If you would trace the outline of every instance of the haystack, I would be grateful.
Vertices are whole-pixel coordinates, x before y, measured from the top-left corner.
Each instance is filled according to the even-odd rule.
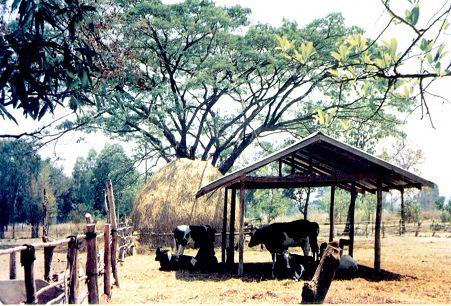
[[[184,159],[180,159],[170,163],[161,169],[152,176],[143,189],[138,195],[135,204],[132,215],[133,223],[136,229],[146,232],[166,233],[171,232],[177,225],[186,224],[212,224],[218,231],[221,231],[223,210],[224,192],[223,188],[208,196],[206,196],[196,199],[195,194],[200,187],[222,176],[220,172],[208,162],[204,161]]]

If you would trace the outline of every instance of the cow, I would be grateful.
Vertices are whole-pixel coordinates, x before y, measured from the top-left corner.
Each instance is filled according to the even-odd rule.
[[[159,246],[156,251],[156,255],[155,260],[160,262],[160,270],[167,271],[173,271],[183,269],[190,270],[194,270],[197,264],[197,260],[194,257],[185,255],[179,255],[173,254],[168,250],[162,250]]]
[[[297,246],[302,246],[307,237],[315,260],[318,259],[319,248],[317,241],[317,237],[319,233],[319,227],[318,223],[300,219],[295,221],[283,223],[275,223],[261,227],[252,234],[249,244],[249,248],[260,244],[264,244],[266,248],[273,256],[273,264],[274,262],[274,253],[282,253],[288,250],[288,247]]]
[[[203,270],[209,270],[207,271],[215,270],[217,266],[218,262],[218,261],[215,255],[214,246],[212,242],[210,245],[202,245],[196,255],[195,258],[197,260],[196,269]]]
[[[208,225],[180,225],[175,228],[173,232],[174,242],[174,247],[177,255],[182,255],[186,246],[191,246],[196,249],[204,245],[208,245],[209,246],[214,244],[216,230],[212,226]]]
[[[275,262],[272,273],[273,278],[291,278],[299,282],[305,270],[303,265],[301,263],[300,257],[304,257],[295,254],[291,254],[287,251],[281,253],[275,253]]]
[[[335,273],[335,279],[351,279],[355,277],[357,273],[358,269],[358,265],[356,261],[349,255],[342,255],[340,259],[340,261]]]

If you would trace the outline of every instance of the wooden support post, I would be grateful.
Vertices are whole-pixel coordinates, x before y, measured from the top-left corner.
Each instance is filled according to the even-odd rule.
[[[224,198],[223,217],[222,235],[221,250],[221,261],[224,265],[226,261],[226,254],[227,234],[227,212],[228,192],[228,188],[224,188]]]
[[[355,216],[354,218],[355,210],[355,205],[357,194],[355,186],[355,182],[353,182],[351,188],[351,197],[349,213],[350,213],[350,222],[349,235],[350,239],[349,250],[349,254],[352,258],[353,256],[354,245],[355,227],[354,229],[355,221]]]
[[[120,286],[119,281],[117,266],[117,257],[118,241],[117,224],[115,204],[113,189],[111,180],[108,180],[107,185],[107,192],[108,196],[109,210],[111,225],[112,238],[111,253],[111,258],[112,272],[115,280],[115,284],[118,288]]]
[[[381,268],[381,230],[382,208],[382,185],[380,181],[378,181],[377,194],[376,218],[375,223],[375,236],[374,265],[374,269],[378,272],[380,272]]]
[[[322,257],[313,277],[311,281],[305,282],[302,291],[302,304],[308,304],[315,303],[319,304],[323,303],[335,274],[336,268],[338,267],[340,259],[340,250],[337,242],[331,242],[327,247]]]
[[[37,304],[36,291],[34,273],[34,262],[36,258],[35,255],[35,250],[34,246],[30,245],[25,245],[28,249],[21,251],[21,264],[24,268],[24,279],[26,294],[26,304]]]
[[[88,292],[88,300],[89,304],[99,304],[98,283],[97,255],[96,239],[95,224],[87,224],[86,227],[86,248],[87,252],[86,267],[87,282]]]
[[[68,252],[67,256],[69,267],[69,288],[68,300],[69,304],[78,304],[78,257],[77,259],[78,253],[78,241],[76,236],[71,236],[68,246]]]
[[[331,187],[330,206],[329,215],[330,225],[329,238],[329,242],[333,241],[334,237],[334,208],[335,190],[336,189],[335,185],[332,185]]]
[[[401,227],[400,231],[401,235],[405,233],[405,211],[404,194],[404,188],[402,188],[400,189],[401,197]]]
[[[111,297],[111,256],[110,235],[111,229],[110,224],[105,224],[104,229],[104,283],[104,293],[107,297],[109,300]]]
[[[227,264],[233,266],[234,262],[234,245],[235,225],[235,220],[236,200],[236,189],[232,189],[231,196],[231,206],[230,217],[229,238],[229,244],[226,261],[227,259]]]
[[[278,162],[278,173],[281,178],[282,176],[282,162],[280,159]]]
[[[295,161],[294,154],[292,154],[291,157],[291,174],[295,174]]]
[[[417,227],[415,233],[415,237],[418,237],[421,227],[422,222],[421,224],[420,220],[417,225]]]
[[[240,199],[239,230],[239,260],[238,275],[243,275],[243,261],[244,241],[244,227],[245,209],[244,192],[245,194],[244,183],[245,182],[241,182],[240,187]]]
[[[9,278],[12,279],[16,279],[17,277],[17,271],[16,256],[16,252],[12,252],[10,255],[9,270]]]
[[[51,246],[49,247],[44,247],[44,280],[48,282],[49,282],[51,278],[50,279],[51,265],[54,252],[55,246]],[[48,239],[43,239],[46,240]]]

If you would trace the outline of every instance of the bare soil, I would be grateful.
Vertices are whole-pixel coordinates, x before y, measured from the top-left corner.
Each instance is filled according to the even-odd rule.
[[[295,304],[299,303],[303,283],[292,280],[272,280],[259,271],[250,271],[251,263],[270,262],[271,258],[267,250],[245,249],[244,259],[247,264],[244,277],[239,277],[226,273],[192,273],[179,271],[173,272],[159,271],[158,262],[154,261],[154,253],[127,257],[120,269],[121,289],[113,289],[113,297],[111,303],[188,303],[192,304],[205,303],[211,304],[226,303],[272,303]],[[382,239],[382,267],[385,271],[381,279],[374,276],[370,269],[361,272],[359,277],[352,280],[335,280],[332,284],[325,302],[332,303],[451,303],[451,274],[449,270],[451,263],[451,239],[442,237],[400,237],[393,236]],[[359,264],[368,267],[373,267],[373,238],[356,237],[355,258]],[[187,254],[194,255],[196,250],[187,250]],[[300,250],[294,249],[294,253],[301,253]],[[220,249],[215,254],[220,258]]]

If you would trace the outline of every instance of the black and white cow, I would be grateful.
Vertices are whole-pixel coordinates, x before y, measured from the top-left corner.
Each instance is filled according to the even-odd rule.
[[[194,248],[199,248],[206,245],[209,246],[214,244],[216,230],[212,226],[208,225],[180,225],[175,228],[173,232],[174,240],[174,244],[175,250],[178,255],[182,255],[184,251],[185,247],[190,246]]]
[[[194,257],[185,255],[179,255],[173,254],[168,250],[162,250],[157,247],[155,261],[160,261],[160,270],[169,271],[173,271],[183,269],[191,270],[195,269],[197,265],[197,261]]]
[[[301,263],[300,257],[304,257],[296,254],[291,254],[287,251],[281,253],[275,253],[275,261],[272,273],[273,278],[279,278],[283,279],[286,278],[291,278],[297,281],[300,280],[305,270],[304,267]]]
[[[319,249],[317,241],[317,237],[319,233],[319,227],[318,223],[305,220],[297,220],[292,222],[280,223],[275,223],[261,227],[252,234],[249,244],[249,248],[260,244],[264,244],[268,251],[272,254],[279,253],[281,254],[289,249],[287,247],[302,246],[305,242],[305,238],[309,238],[308,239],[314,258],[318,258]]]

